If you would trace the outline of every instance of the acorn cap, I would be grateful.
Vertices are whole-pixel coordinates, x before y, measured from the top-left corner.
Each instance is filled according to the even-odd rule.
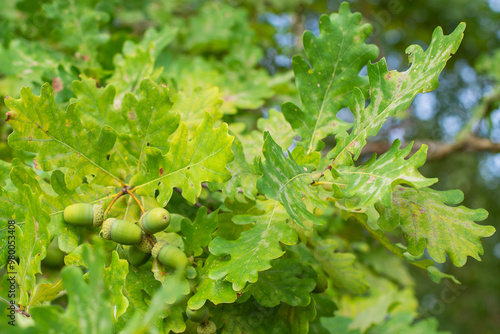
[[[200,334],[212,334],[216,333],[217,329],[215,323],[209,320],[200,324],[197,328],[197,333]]]
[[[168,242],[164,240],[159,240],[154,246],[151,251],[152,256],[156,259],[157,258],[159,253],[163,247],[167,244],[168,244]]]
[[[103,221],[104,213],[103,206],[100,204],[94,204],[93,207],[93,226],[96,227],[100,226],[101,225]]]
[[[148,239],[148,234],[144,233],[142,235],[141,241],[139,244],[135,245],[139,250],[145,253],[151,253],[153,246],[149,240]],[[156,239],[153,235],[149,235],[149,239],[150,237],[156,245]]]
[[[101,230],[101,235],[104,239],[111,240],[111,230],[113,223],[117,220],[114,218],[108,218],[103,222]]]

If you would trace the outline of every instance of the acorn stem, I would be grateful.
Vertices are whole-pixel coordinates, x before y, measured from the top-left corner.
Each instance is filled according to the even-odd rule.
[[[131,192],[127,190],[127,192],[136,202],[140,208],[141,210],[141,217],[146,211],[144,209],[144,208],[141,203],[135,195]]]
[[[107,214],[116,201],[127,192],[123,190],[126,188],[123,188],[120,192],[116,194],[112,200],[106,208],[103,215],[106,219]]]

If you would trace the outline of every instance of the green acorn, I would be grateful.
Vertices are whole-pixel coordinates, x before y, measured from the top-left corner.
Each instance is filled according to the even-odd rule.
[[[197,333],[200,334],[215,334],[217,330],[216,324],[211,321],[206,321],[202,323],[197,327]]]
[[[152,252],[153,257],[158,259],[162,264],[173,269],[177,270],[179,269],[184,270],[188,264],[188,260],[186,255],[183,251],[176,247],[163,240],[156,243],[151,252]]]
[[[186,308],[186,314],[189,319],[194,322],[202,323],[208,320],[209,316],[209,312],[207,307],[203,305],[203,307],[197,310],[192,310],[191,308],[187,307]]]
[[[143,237],[142,231],[139,226],[131,222],[124,220],[118,220],[114,218],[109,218],[104,221],[101,231],[102,236],[106,239],[111,240],[124,245],[132,245],[139,244]]]
[[[64,266],[64,258],[66,254],[59,249],[58,244],[57,237],[55,237],[52,242],[51,242],[47,248],[45,257],[42,261],[42,264],[48,267],[55,268],[60,268]]]
[[[328,285],[328,281],[325,275],[321,273],[319,275],[318,273],[316,285],[313,291],[311,292],[316,293],[322,293],[327,290]]]
[[[143,230],[151,234],[154,234],[164,230],[167,228],[170,222],[170,214],[166,209],[158,207],[148,211],[140,218],[139,224]]]
[[[78,203],[69,206],[64,209],[64,218],[65,222],[72,225],[90,227],[96,227],[102,224],[104,214],[102,205],[98,204]]]
[[[139,267],[148,262],[149,258],[151,257],[151,253],[147,253],[143,252],[140,250],[134,245],[128,248],[126,252],[127,259],[130,264],[136,267]]]

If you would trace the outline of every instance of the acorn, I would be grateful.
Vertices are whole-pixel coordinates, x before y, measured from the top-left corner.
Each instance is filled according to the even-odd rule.
[[[151,253],[146,253],[140,250],[134,245],[128,248],[126,252],[127,259],[130,264],[136,267],[139,267],[148,262],[149,258],[151,257]]]
[[[90,227],[96,227],[102,224],[104,212],[101,204],[94,204],[94,205],[87,203],[77,203],[69,206],[64,209],[64,214],[63,214],[65,222],[72,225]]]
[[[197,327],[197,333],[200,334],[215,334],[217,330],[216,324],[211,321],[206,321],[202,323]]]
[[[143,234],[141,228],[135,224],[131,222],[124,220],[118,220],[114,218],[109,218],[104,221],[101,231],[102,237],[108,240],[112,240],[118,243],[125,245],[132,245],[139,244],[143,238]]]
[[[184,270],[188,264],[188,260],[186,255],[183,251],[176,247],[170,244],[164,240],[161,240],[155,244],[151,252],[154,258],[158,259],[162,264],[173,269],[177,270],[179,269]]]
[[[66,254],[62,251],[59,249],[58,244],[57,237],[55,237],[51,243],[49,245],[46,250],[46,255],[44,259],[42,260],[42,264],[48,267],[55,268],[60,268],[64,266],[64,258]]]
[[[164,230],[167,228],[170,222],[170,214],[166,209],[158,207],[148,211],[142,216],[139,222],[140,227],[147,232],[151,234],[154,234]]]
[[[315,293],[322,293],[327,290],[328,285],[328,281],[325,275],[321,273],[317,276],[316,286],[312,292]]]
[[[209,312],[207,307],[203,305],[203,307],[197,310],[192,310],[191,308],[187,307],[186,308],[186,314],[189,319],[194,322],[202,323],[208,320],[209,316]]]

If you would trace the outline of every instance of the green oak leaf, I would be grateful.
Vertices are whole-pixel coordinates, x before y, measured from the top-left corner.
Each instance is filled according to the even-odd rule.
[[[234,154],[234,160],[227,165],[227,167],[233,177],[224,183],[209,183],[208,186],[211,191],[220,190],[233,201],[234,201],[238,193],[242,193],[247,197],[254,200],[257,193],[257,180],[261,175],[256,163],[248,163],[246,160],[242,144],[239,138],[235,136],[232,146],[232,150]]]
[[[17,226],[20,230],[24,230],[25,221],[26,215],[29,209],[28,206],[29,204],[21,190],[8,191],[0,187],[0,240],[8,240],[8,235],[13,235],[9,231],[9,220],[14,220]],[[0,266],[7,264],[8,252],[8,242],[2,242],[0,245]]]
[[[61,279],[55,283],[41,283],[36,286],[31,295],[29,304],[30,308],[33,306],[44,303],[46,301],[51,301],[57,298],[63,293],[64,289],[63,283]]]
[[[61,100],[66,100],[68,95],[72,95],[70,88],[73,77],[67,78],[63,74],[67,74],[66,70],[70,67],[69,58],[64,52],[52,48],[42,41],[29,40],[22,38],[14,38],[7,44],[0,46],[0,72],[2,75],[2,94],[13,96],[19,92],[22,87],[28,85],[34,89],[39,89],[39,83],[44,82],[44,78],[57,78],[62,79],[62,86],[63,92],[60,91],[56,99]]]
[[[272,268],[259,273],[257,282],[249,285],[244,291],[252,294],[256,301],[263,306],[270,307],[276,306],[283,302],[292,306],[307,306],[311,301],[310,293],[315,288],[316,282],[316,274],[313,268],[302,263],[298,257],[291,257],[287,258],[284,257],[271,261]]]
[[[113,314],[114,322],[118,321],[119,317],[127,310],[129,303],[128,299],[123,294],[126,279],[129,269],[128,262],[124,259],[120,259],[117,252],[113,250],[111,258],[111,262],[109,266],[104,269],[104,284],[111,293],[110,302],[113,307]]]
[[[422,146],[417,152],[407,159],[406,158],[411,152],[412,144],[401,150],[399,149],[400,141],[396,140],[388,151],[381,155],[377,160],[376,155],[360,166],[341,166],[337,171],[343,181],[347,183],[346,187],[342,191],[343,195],[348,198],[356,197],[356,201],[346,202],[348,208],[352,209],[354,208],[369,207],[380,201],[384,206],[391,207],[392,190],[396,185],[404,183],[417,188],[427,187],[437,182],[437,179],[427,179],[420,174],[417,169],[425,163],[427,146]]]
[[[129,271],[125,279],[125,283],[122,287],[124,296],[128,299],[128,308],[121,316],[116,325],[118,330],[121,331],[129,321],[133,318],[135,314],[144,315],[148,310],[148,306],[152,297],[157,290],[161,287],[161,283],[155,279],[153,274],[150,269],[136,268],[129,265]]]
[[[270,133],[272,137],[278,144],[280,146],[284,148],[289,148],[293,144],[295,135],[292,128],[285,118],[284,114],[274,109],[270,109],[268,112],[267,118],[260,117],[257,121],[257,126],[258,130],[251,131],[251,135],[254,142],[259,148],[263,146],[263,135],[266,131]],[[245,142],[245,147],[250,146],[250,142]],[[259,156],[262,154],[259,152]]]
[[[190,32],[186,34],[185,48],[195,52],[204,50],[217,51],[228,49],[233,40],[238,36],[238,30],[246,30],[250,29],[247,17],[247,12],[241,8],[235,8],[227,4],[210,2],[204,4],[198,11],[196,16],[189,20],[189,25],[185,28]]]
[[[172,321],[168,320],[166,326],[167,324],[166,332],[169,332],[168,328],[173,328],[175,324],[181,333],[185,328],[185,323],[179,319],[179,308],[174,305],[186,294],[184,286],[185,286],[185,278],[178,274],[174,274],[168,278],[165,284],[157,290],[150,302],[147,310],[145,313],[139,312],[134,313],[132,318],[122,330],[120,333],[126,334],[147,333],[153,328],[158,328],[160,332],[164,332],[164,319],[172,310],[175,306],[175,320]]]
[[[17,277],[16,282],[19,286],[19,304],[24,306],[29,304],[29,294],[34,290],[36,283],[35,275],[41,272],[40,263],[46,254],[46,250],[50,242],[48,226],[50,219],[49,215],[42,209],[38,195],[31,190],[29,186],[24,185],[20,190],[28,206],[28,210],[25,221],[24,230],[21,230],[18,226],[16,229],[16,254],[19,258],[17,269]],[[10,237],[14,236],[9,233]]]
[[[457,284],[462,284],[452,275],[448,275],[443,273],[436,267],[436,263],[432,260],[428,258],[424,258],[424,252],[416,256],[410,254],[405,246],[399,243],[395,244],[388,238],[382,229],[374,222],[367,222],[367,216],[364,214],[351,212],[343,215],[346,221],[351,217],[355,217],[378,242],[388,250],[401,259],[423,269],[427,270],[430,278],[436,283],[440,283],[443,278],[448,278],[452,280]],[[393,260],[380,260],[383,258],[378,255],[376,251],[372,251],[367,257],[369,262],[373,269],[383,274],[396,280],[405,280],[405,274],[397,269],[398,265],[386,263],[389,262],[393,262]],[[389,265],[394,269],[389,273],[384,269]],[[396,274],[398,278],[394,277]]]
[[[223,114],[221,108],[222,102],[222,96],[217,87],[205,88],[197,87],[191,91],[180,91],[173,99],[172,111],[180,114],[182,119],[187,125],[190,131],[194,130],[205,120],[205,113],[209,113],[214,120],[216,121],[222,118]]]
[[[276,331],[282,333],[298,334],[303,333],[309,333],[309,326],[310,322],[316,318],[316,304],[314,299],[312,299],[308,306],[302,307],[295,307],[288,305],[284,303],[281,304],[275,319],[276,319]]]
[[[112,308],[108,296],[102,292],[105,290],[104,273],[104,256],[102,247],[99,242],[97,247],[92,248],[88,247],[84,248],[82,254],[83,260],[89,267],[88,280],[84,280],[84,275],[81,269],[75,266],[66,266],[62,269],[61,274],[63,283],[68,295],[68,305],[63,317],[67,322],[79,324],[79,330],[74,333],[113,333],[112,318]],[[95,237],[95,242],[100,241]],[[87,320],[92,318],[92,322]]]
[[[486,210],[482,209],[471,210],[463,206],[456,207],[463,199],[463,194],[460,190],[438,191],[427,188],[416,189],[399,186],[394,190],[391,208],[386,208],[380,205],[375,206],[380,215],[378,223],[383,230],[388,231],[392,230],[399,226],[403,230],[403,235],[408,246],[408,252],[413,255],[420,255],[426,247],[430,256],[438,263],[444,263],[447,255],[455,266],[461,267],[466,263],[468,255],[479,261],[484,251],[479,238],[488,237],[494,234],[495,230],[494,226],[479,225],[474,222],[484,220],[488,214]]]
[[[123,43],[122,53],[116,54],[113,59],[115,70],[112,77],[108,80],[108,84],[114,85],[117,89],[119,101],[128,92],[135,93],[143,79],[150,79],[154,81],[159,77],[163,70],[162,68],[155,67],[156,59],[161,51],[173,40],[178,31],[167,26],[163,30],[157,31],[153,28],[148,29],[145,33],[141,42],[137,43],[127,40]]]
[[[292,60],[296,84],[299,92],[303,107],[301,108],[291,102],[283,104],[282,109],[286,119],[301,138],[298,144],[306,148],[306,154],[322,148],[321,140],[325,137],[349,129],[352,125],[337,118],[336,114],[343,108],[347,107],[354,88],[367,86],[367,78],[358,75],[361,70],[369,61],[374,60],[378,55],[378,48],[374,45],[364,44],[372,31],[372,26],[361,22],[361,13],[351,13],[349,4],[345,2],[340,6],[339,13],[334,13],[330,17],[323,15],[319,20],[319,38],[309,31],[305,32],[303,37],[304,49],[308,60],[296,55]]]
[[[230,66],[218,66],[209,60],[202,57],[192,57],[168,62],[162,62],[161,65],[165,67],[171,81],[178,87],[179,91],[187,92],[202,86],[205,90],[214,87],[218,87],[224,102],[221,107],[224,114],[236,114],[238,109],[249,110],[254,110],[260,108],[265,102],[268,99],[274,95],[274,83],[270,79],[269,73],[264,68],[249,68],[247,63],[236,62]]]
[[[271,268],[270,261],[279,257],[284,254],[280,243],[291,245],[297,243],[297,235],[294,229],[289,226],[287,221],[289,218],[286,212],[280,203],[275,201],[268,201],[261,206],[264,211],[261,215],[239,215],[232,217],[235,224],[247,224],[254,221],[255,226],[248,230],[241,233],[238,239],[234,240],[227,240],[217,236],[209,245],[209,249],[212,254],[219,256],[230,255],[230,260],[222,261],[213,266],[209,272],[209,277],[215,281],[224,277],[229,281],[233,283],[233,289],[240,292],[245,286],[246,282],[252,283],[257,281],[258,277],[258,272]]]
[[[110,17],[106,12],[93,8],[85,2],[77,2],[66,0],[43,4],[44,13],[54,22],[55,28],[53,32],[54,36],[57,36],[63,46],[78,50],[81,55],[87,57],[91,65],[95,66],[97,55],[97,47],[105,43],[110,38],[109,33],[104,31],[101,27],[109,21]]]
[[[188,301],[188,305],[190,308],[195,310],[201,308],[206,302],[208,300],[216,305],[223,303],[234,303],[237,298],[237,294],[232,288],[231,283],[223,279],[212,280],[208,274],[210,269],[218,263],[217,257],[211,254],[210,254],[200,271],[200,280],[196,292]]]
[[[75,319],[68,319],[64,317],[64,311],[62,307],[58,305],[52,305],[50,306],[37,306],[30,308],[30,314],[36,326],[35,327],[38,331],[35,330],[34,333],[39,333],[43,332],[47,333],[76,334],[82,333],[79,322]],[[31,333],[25,329],[20,332],[23,333]]]
[[[94,79],[84,78],[80,81],[73,81],[72,86],[73,93],[76,95],[76,99],[71,99],[72,106],[81,119],[85,129],[95,129],[97,132],[103,126],[109,124],[113,124],[114,129],[118,131],[123,127],[123,123],[119,112],[114,109],[114,100],[116,93],[115,86],[109,85],[104,88],[97,88],[97,83]],[[120,126],[119,129],[115,127]]]
[[[340,253],[334,251],[339,247],[336,241],[332,239],[327,239],[319,242],[313,254],[314,257],[318,262],[322,269],[326,272],[333,283],[338,288],[346,290],[353,294],[361,294],[365,292],[369,286],[365,279],[362,271],[354,266],[357,257],[350,253]]]
[[[137,194],[154,197],[155,191],[159,191],[157,202],[164,207],[170,199],[174,187],[182,188],[182,196],[193,204],[201,192],[201,182],[225,182],[231,177],[226,165],[234,158],[231,149],[233,137],[228,134],[227,124],[223,124],[217,128],[213,128],[213,121],[210,115],[206,114],[204,122],[198,127],[195,134],[189,138],[187,125],[183,122],[171,138],[170,149],[166,155],[162,155],[160,150],[150,147],[146,148],[146,159],[143,167],[140,172],[133,177],[130,182]]]
[[[9,163],[3,160],[0,160],[0,187],[5,187],[6,183],[6,180],[8,180],[8,178],[11,168],[11,163]]]
[[[250,221],[242,225],[233,222],[233,217],[240,215],[260,215],[263,211],[256,206],[256,202],[250,200],[246,201],[232,201],[231,199],[225,198],[224,205],[219,212],[218,219],[218,229],[213,234],[214,237],[220,237],[227,240],[235,240],[239,238],[242,232],[251,229],[254,223]]]
[[[326,201],[319,198],[317,194],[310,186],[313,181],[312,174],[299,165],[290,157],[285,157],[282,148],[274,141],[269,132],[265,132],[264,137],[264,141],[263,154],[266,160],[260,163],[260,169],[262,173],[262,177],[258,179],[257,184],[259,191],[267,197],[279,201],[285,208],[290,217],[299,225],[304,228],[303,219],[311,221],[320,225],[321,220],[308,210],[306,206],[305,200],[309,200],[315,207],[326,207]]]
[[[406,49],[411,65],[409,69],[403,72],[393,71],[388,71],[385,58],[374,64],[368,63],[367,68],[370,85],[369,95],[365,95],[360,89],[355,89],[349,107],[354,115],[354,122],[352,130],[348,135],[347,132],[340,133],[336,136],[337,144],[333,150],[328,154],[328,158],[333,158],[333,165],[353,165],[353,160],[357,160],[368,137],[376,135],[387,118],[408,108],[417,94],[432,91],[439,86],[438,78],[447,61],[457,50],[462,40],[465,23],[461,23],[450,35],[444,36],[441,28],[436,28],[432,35],[432,39],[428,48],[425,52],[419,45],[412,45]],[[369,99],[370,103],[366,108],[364,102]]]
[[[120,134],[120,141],[132,156],[135,161],[129,161],[130,164],[135,164],[137,171],[142,166],[146,157],[145,151],[149,147],[154,147],[160,150],[164,155],[169,149],[169,141],[166,139],[177,130],[180,122],[180,115],[171,109],[173,104],[170,99],[169,90],[166,86],[157,84],[149,79],[144,79],[140,85],[140,96],[139,100],[133,93],[127,93],[124,97],[122,104],[122,113],[128,126],[128,132]]]
[[[93,131],[83,128],[82,124],[75,111],[70,108],[65,112],[59,110],[54,100],[52,88],[47,83],[42,86],[41,96],[35,96],[28,87],[21,89],[21,99],[6,98],[5,103],[14,115],[8,123],[14,128],[14,132],[9,136],[9,144],[12,148],[37,153],[35,164],[47,172],[62,167],[66,168],[65,177],[66,183],[70,189],[74,189],[81,185],[83,177],[90,174],[95,175],[94,180],[102,184],[118,186],[123,185],[122,176],[122,166],[114,161],[110,161],[109,155],[115,144],[117,134],[113,129],[107,126],[103,127],[98,131]]]
[[[171,305],[168,310],[168,314],[163,321],[163,331],[166,333],[184,333],[186,328],[186,321],[184,320],[185,308],[182,304],[177,304],[175,305]]]
[[[235,303],[228,305],[224,305],[214,311],[214,321],[218,321],[223,324],[223,333],[233,333],[237,334],[252,333],[258,334],[279,333],[286,333],[294,334],[307,333],[309,329],[309,322],[316,317],[315,303],[313,299],[310,304],[304,307],[294,307],[283,303],[278,306],[272,308],[259,305],[255,299],[251,298],[244,303]]]
[[[184,252],[189,256],[193,255],[195,257],[200,256],[203,252],[203,248],[209,245],[212,240],[211,234],[214,232],[217,227],[217,218],[218,210],[211,213],[207,216],[207,207],[201,207],[197,212],[194,222],[187,220],[183,220],[181,223],[181,230],[184,236]]]

